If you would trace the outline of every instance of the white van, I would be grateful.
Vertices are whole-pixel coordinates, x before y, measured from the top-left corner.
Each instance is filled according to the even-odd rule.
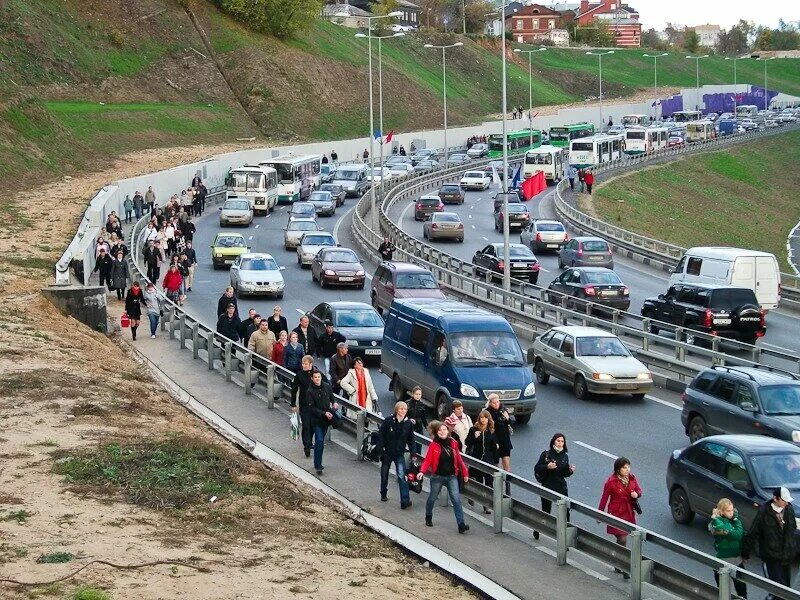
[[[670,276],[670,284],[682,282],[738,286],[753,289],[762,308],[766,310],[777,308],[780,298],[780,272],[778,262],[773,254],[758,251],[724,247],[698,247],[687,250]]]
[[[347,197],[361,197],[369,188],[371,183],[368,178],[369,168],[369,164],[346,164],[339,165],[331,182],[332,184],[341,185],[345,191]]]

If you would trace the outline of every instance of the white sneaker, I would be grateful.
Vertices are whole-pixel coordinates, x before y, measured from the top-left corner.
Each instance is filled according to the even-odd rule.
[[[156,335],[151,335],[151,339],[155,339],[156,337]]]

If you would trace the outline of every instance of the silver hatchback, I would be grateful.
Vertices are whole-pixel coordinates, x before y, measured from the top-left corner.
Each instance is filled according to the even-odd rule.
[[[577,237],[570,240],[559,250],[558,259],[558,264],[559,268],[563,269],[567,267],[588,266],[593,266],[604,267],[613,270],[613,258],[610,246],[605,240],[595,237]]]
[[[253,222],[254,212],[249,200],[242,198],[228,198],[220,209],[220,227],[236,224],[248,226]]]
[[[562,246],[566,244],[568,240],[568,236],[564,225],[559,221],[543,219],[535,219],[523,229],[520,235],[520,242],[525,245],[530,247],[533,252],[538,253],[546,250],[549,251],[558,252]]]

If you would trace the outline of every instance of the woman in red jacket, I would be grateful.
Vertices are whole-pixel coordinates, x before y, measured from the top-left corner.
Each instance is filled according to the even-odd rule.
[[[607,512],[616,517],[635,524],[636,520],[634,505],[638,508],[639,499],[643,492],[635,477],[630,471],[630,461],[623,456],[614,461],[614,473],[606,480],[600,501],[599,510]],[[608,524],[607,532],[615,537],[618,544],[626,547],[628,533]],[[622,572],[624,578],[628,579],[630,575],[615,568],[615,572]]]
[[[449,429],[445,424],[438,421],[432,421],[428,428],[432,436],[432,440],[428,447],[427,452],[418,475],[418,480],[422,480],[424,474],[430,474],[430,492],[427,500],[425,522],[427,526],[432,527],[432,514],[434,506],[442,487],[446,487],[453,507],[459,533],[463,533],[469,530],[469,526],[464,522],[463,510],[460,498],[458,482],[461,478],[465,484],[468,480],[468,471],[459,451],[459,443],[449,436]]]
[[[591,170],[587,171],[584,178],[585,180],[586,187],[589,194],[591,195],[592,191],[592,187],[594,183],[594,176]]]
[[[172,263],[166,273],[162,284],[168,299],[175,303],[177,303],[179,299],[181,287],[183,280],[176,263]]]

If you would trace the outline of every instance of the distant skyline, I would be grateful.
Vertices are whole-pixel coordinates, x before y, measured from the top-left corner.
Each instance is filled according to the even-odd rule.
[[[656,0],[623,0],[638,11],[643,28],[663,30],[668,22],[688,26],[707,24],[716,24],[727,30],[741,19],[774,28],[778,26],[779,19],[789,22],[800,20],[800,3],[796,0],[764,0],[757,2],[742,0],[671,0],[667,2]]]

